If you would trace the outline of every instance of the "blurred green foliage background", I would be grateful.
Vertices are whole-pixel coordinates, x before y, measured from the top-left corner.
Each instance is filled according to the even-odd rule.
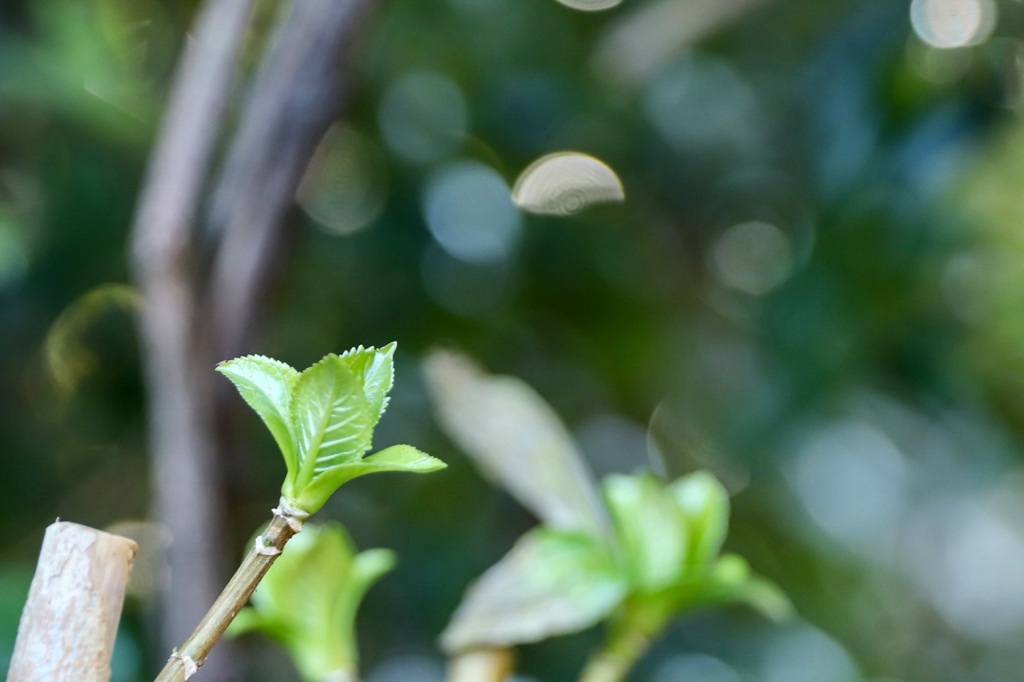
[[[377,442],[410,442],[450,463],[450,470],[427,477],[371,477],[349,484],[322,513],[345,524],[359,546],[396,549],[399,565],[369,594],[359,621],[366,682],[437,682],[443,665],[434,642],[469,581],[498,559],[534,521],[507,496],[486,484],[434,423],[417,365],[433,344],[457,345],[496,371],[526,379],[560,412],[599,474],[650,467],[671,477],[708,466],[736,493],[729,545],[790,594],[801,618],[777,629],[740,610],[700,617],[673,629],[634,675],[650,682],[994,682],[1020,679],[1024,657],[1024,292],[1024,5],[1001,0],[991,31],[954,50],[931,47],[905,0],[628,1],[609,12],[579,13],[550,0],[393,0],[381,4],[353,59],[355,82],[349,113],[329,133],[305,181],[256,351],[303,367],[329,351],[398,340],[397,384]],[[128,276],[126,244],[134,202],[173,68],[197,3],[190,0],[8,0],[0,8],[0,660],[9,655],[43,529],[55,516],[99,527],[147,518],[150,486],[135,312],[140,303]],[[563,219],[521,215],[502,192],[534,158],[566,148],[592,154],[617,170],[628,199]],[[261,424],[238,408],[236,447],[226,455],[233,540],[239,552],[276,498],[284,468]],[[130,601],[115,660],[115,681],[144,680],[164,654],[152,648],[153,601],[144,594]],[[590,632],[523,649],[522,680],[570,681],[600,633]],[[254,640],[241,644],[252,680],[297,679],[283,653]],[[275,3],[261,2],[245,67],[251,69]],[[951,16],[964,18],[979,0],[951,0]]]

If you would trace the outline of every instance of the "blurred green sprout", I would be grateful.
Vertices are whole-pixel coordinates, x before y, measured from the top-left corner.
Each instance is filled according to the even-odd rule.
[[[514,377],[488,375],[464,356],[448,351],[435,351],[424,361],[425,372],[441,425],[487,475],[494,479],[541,518],[542,525],[523,536],[503,559],[486,571],[469,590],[441,639],[443,648],[453,656],[488,647],[507,647],[581,630],[607,620],[611,626],[608,642],[584,672],[584,682],[620,681],[650,643],[671,621],[702,607],[738,603],[750,605],[772,619],[783,619],[791,610],[787,598],[774,584],[752,573],[746,561],[735,554],[720,554],[727,533],[730,507],[727,491],[713,475],[699,470],[668,484],[651,473],[607,476],[600,489],[571,436],[548,404],[528,385]]]
[[[785,618],[791,612],[788,600],[774,584],[752,573],[747,561],[734,554],[719,554],[727,533],[729,506],[728,493],[712,474],[697,471],[668,484],[651,474],[609,476],[603,480],[603,493],[614,523],[611,536],[559,529],[544,525],[527,533],[501,561],[485,573],[469,592],[441,639],[446,651],[456,652],[482,646],[510,646],[583,629],[610,618],[614,630],[624,627],[652,638],[674,619],[701,607],[739,603],[749,605],[775,621]]]
[[[736,554],[719,554],[727,534],[730,504],[727,491],[712,474],[700,470],[667,484],[652,474],[608,476],[603,482],[604,495],[614,520],[616,567],[627,586],[623,610],[615,617],[621,619],[637,618],[646,620],[635,624],[639,629],[657,632],[672,618],[702,606],[736,603],[748,604],[772,620],[781,620],[789,614],[791,606],[785,596],[774,584],[752,573],[747,562]]]
[[[287,551],[274,563],[252,596],[252,606],[241,611],[230,627],[228,634],[234,636],[253,631],[259,631],[280,643],[288,652],[305,682],[349,682],[357,679],[358,659],[355,632],[355,620],[358,608],[367,590],[382,576],[394,568],[395,554],[387,549],[374,549],[358,552],[341,524],[332,523],[321,526],[308,526],[292,540]]]
[[[393,384],[393,357],[396,344],[392,343],[380,349],[357,347],[340,355],[330,354],[301,373],[283,362],[260,356],[246,356],[222,363],[216,368],[233,382],[246,402],[257,412],[272,434],[284,458],[287,473],[281,492],[284,503],[308,515],[318,511],[341,485],[358,476],[383,471],[431,472],[445,467],[444,463],[408,445],[397,445],[364,457],[371,448],[373,432],[387,405],[387,395]]]

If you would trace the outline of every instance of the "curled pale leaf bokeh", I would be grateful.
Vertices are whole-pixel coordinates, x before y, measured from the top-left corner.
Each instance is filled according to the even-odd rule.
[[[82,380],[100,368],[100,360],[87,342],[88,333],[99,326],[106,316],[112,313],[135,312],[142,304],[141,296],[134,288],[117,284],[106,284],[93,289],[79,297],[64,309],[46,333],[43,350],[49,375],[61,396],[70,396]]]

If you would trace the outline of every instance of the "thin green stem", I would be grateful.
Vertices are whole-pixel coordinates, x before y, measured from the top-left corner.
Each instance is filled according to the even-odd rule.
[[[668,620],[664,613],[646,608],[639,604],[626,605],[625,610],[615,622],[604,646],[589,660],[580,677],[578,682],[622,682],[638,661],[649,649],[653,641],[663,630]]]
[[[262,552],[255,546],[250,549],[236,572],[195,630],[170,658],[154,682],[184,682],[201,666],[214,645],[221,637],[240,610],[245,606],[254,590],[289,540],[301,529],[301,518],[276,512],[274,517],[261,536]]]

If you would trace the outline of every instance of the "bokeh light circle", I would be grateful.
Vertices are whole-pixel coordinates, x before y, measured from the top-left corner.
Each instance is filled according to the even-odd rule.
[[[422,211],[429,230],[440,245],[453,256],[468,262],[487,262],[507,257],[518,239],[521,226],[520,213],[512,201],[508,185],[498,173],[485,164],[473,161],[461,161],[444,166],[430,176],[422,194]]]
[[[790,276],[794,263],[793,248],[789,237],[776,226],[763,222],[753,221],[739,224],[729,228],[718,240],[711,253],[711,266],[718,279],[727,287],[751,295],[763,295],[778,287]]]
[[[996,6],[993,0],[913,0],[910,11],[911,20],[914,30],[923,41],[934,47],[946,49],[957,48],[981,43],[991,35],[995,27],[997,16]]]

